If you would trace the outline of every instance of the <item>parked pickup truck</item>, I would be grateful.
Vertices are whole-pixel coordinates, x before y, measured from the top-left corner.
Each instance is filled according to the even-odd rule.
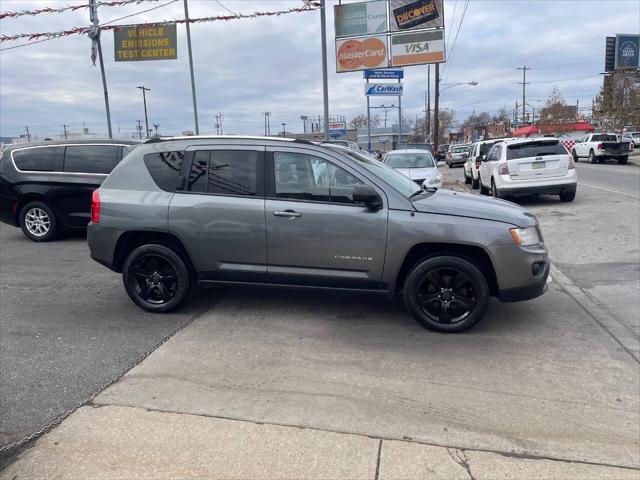
[[[588,158],[590,163],[603,163],[609,158],[617,160],[619,164],[625,164],[632,149],[632,143],[628,141],[618,141],[617,134],[606,134],[600,133],[598,134],[590,134],[577,141],[573,147],[572,153],[573,157],[576,162],[581,158]]]

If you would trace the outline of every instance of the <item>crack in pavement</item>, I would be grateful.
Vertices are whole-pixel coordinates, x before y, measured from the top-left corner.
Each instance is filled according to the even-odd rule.
[[[464,450],[458,449],[447,448],[446,450],[454,462],[458,464],[465,469],[469,476],[470,480],[476,480],[471,471],[469,460]]]

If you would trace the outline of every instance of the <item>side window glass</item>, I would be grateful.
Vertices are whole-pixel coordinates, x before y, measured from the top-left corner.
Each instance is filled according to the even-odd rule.
[[[55,147],[33,148],[15,151],[13,155],[16,167],[20,170],[27,171],[52,172],[61,172],[64,153],[64,147],[60,146]]]
[[[355,203],[352,198],[354,186],[364,184],[342,168],[320,158],[305,154],[287,153],[274,153],[275,190],[277,198],[287,198],[348,204]]]
[[[121,147],[109,145],[78,145],[74,146],[67,146],[66,149],[64,163],[64,172],[107,174],[115,167],[119,151]]]
[[[257,181],[258,151],[245,151],[233,150],[229,151],[213,150],[210,153],[209,164],[207,174],[207,191],[214,194],[255,195],[257,190]]]
[[[188,185],[188,189],[192,191],[206,193],[207,191],[207,175],[210,153],[209,151],[196,151],[193,160],[189,176]]]
[[[157,186],[163,190],[171,192],[175,191],[177,179],[184,157],[184,152],[179,151],[173,152],[164,152],[148,154],[144,156],[144,162],[149,172]]]

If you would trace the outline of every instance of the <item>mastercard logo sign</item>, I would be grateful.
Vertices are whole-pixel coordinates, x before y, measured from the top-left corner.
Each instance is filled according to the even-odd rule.
[[[337,72],[362,70],[387,66],[387,50],[386,41],[376,37],[359,40],[355,39],[346,40],[339,43],[337,47]]]

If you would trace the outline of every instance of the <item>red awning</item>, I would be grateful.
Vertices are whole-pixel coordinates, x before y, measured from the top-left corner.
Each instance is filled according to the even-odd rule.
[[[521,127],[517,129],[513,132],[513,136],[518,137],[527,137],[527,136],[540,133],[540,131],[537,126],[533,125],[529,125],[527,126]]]
[[[579,122],[558,124],[552,124],[542,125],[541,128],[542,132],[546,133],[563,132],[594,132],[594,127],[590,123],[583,121]]]

